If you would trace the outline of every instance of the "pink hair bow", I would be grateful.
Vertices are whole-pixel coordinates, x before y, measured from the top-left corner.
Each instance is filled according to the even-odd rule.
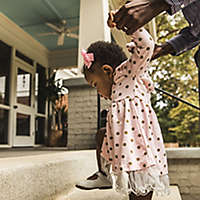
[[[87,53],[86,50],[82,49],[81,53],[83,57],[84,61],[84,63],[88,68],[89,69],[91,67],[92,63],[93,60],[94,62],[94,54],[92,53]]]

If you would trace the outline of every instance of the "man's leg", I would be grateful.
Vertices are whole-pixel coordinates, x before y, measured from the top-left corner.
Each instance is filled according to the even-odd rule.
[[[97,131],[96,136],[96,157],[97,161],[98,171],[104,174],[105,174],[102,169],[101,164],[101,158],[100,153],[101,155],[101,149],[103,142],[104,136],[106,132],[106,128],[104,127],[102,128],[101,128]],[[95,172],[94,174],[87,178],[87,180],[94,180],[98,178],[98,176]]]
[[[96,138],[96,156],[98,168],[99,172],[100,172],[104,173],[102,169],[101,162],[101,158],[100,153],[101,155],[101,150],[104,138],[106,132],[106,128],[104,127],[102,128],[97,131]]]
[[[98,168],[98,172],[96,172],[85,180],[86,181],[83,181],[78,184],[76,184],[76,188],[77,187],[81,189],[89,190],[94,189],[108,189],[112,188],[112,184],[107,180],[105,172],[103,172],[101,164],[101,158],[100,153],[101,155],[101,149],[103,142],[104,136],[106,132],[106,128],[103,127],[97,131],[96,138],[96,156]]]

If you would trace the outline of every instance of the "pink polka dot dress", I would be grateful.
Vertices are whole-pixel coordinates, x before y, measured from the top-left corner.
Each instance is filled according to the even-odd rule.
[[[153,89],[153,84],[148,74],[148,66],[153,53],[154,43],[148,32],[143,28],[134,33],[132,36],[132,42],[126,45],[132,53],[130,59],[126,61],[116,68],[114,75],[114,83],[112,87],[112,101],[107,118],[107,131],[105,135],[101,154],[107,165],[111,165],[111,171],[113,186],[120,191],[128,193],[133,192],[138,195],[144,195],[153,190],[159,193],[167,193],[169,184],[168,175],[167,160],[161,132],[158,121],[150,102],[150,94]]]

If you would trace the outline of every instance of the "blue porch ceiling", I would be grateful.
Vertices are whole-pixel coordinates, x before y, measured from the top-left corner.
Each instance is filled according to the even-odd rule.
[[[56,25],[60,25],[61,19],[66,19],[67,25],[66,23],[67,28],[70,28],[79,26],[79,18],[80,0],[5,0],[0,0],[0,11],[29,34],[43,45],[50,50],[56,50],[76,48],[78,47],[78,39],[76,39],[65,36],[64,42],[64,46],[57,46],[58,35],[39,36],[37,35],[41,33],[54,32],[54,30],[49,27],[44,23],[48,22]],[[78,34],[78,29],[72,33]]]

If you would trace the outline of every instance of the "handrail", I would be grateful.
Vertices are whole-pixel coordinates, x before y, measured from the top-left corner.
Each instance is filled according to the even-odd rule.
[[[158,88],[155,88],[156,91],[157,89],[157,91],[173,98],[179,101],[192,107],[198,110],[200,110],[200,107],[194,105],[189,102],[186,101],[182,99],[167,92]],[[199,98],[199,103],[200,105],[200,47],[195,54],[194,57],[195,62],[198,69],[198,80],[199,78],[198,82]]]
[[[200,111],[200,108],[199,107],[192,104],[180,98],[165,91],[161,89],[157,88],[154,89],[157,90],[159,92],[171,97],[179,101],[192,107]]]

